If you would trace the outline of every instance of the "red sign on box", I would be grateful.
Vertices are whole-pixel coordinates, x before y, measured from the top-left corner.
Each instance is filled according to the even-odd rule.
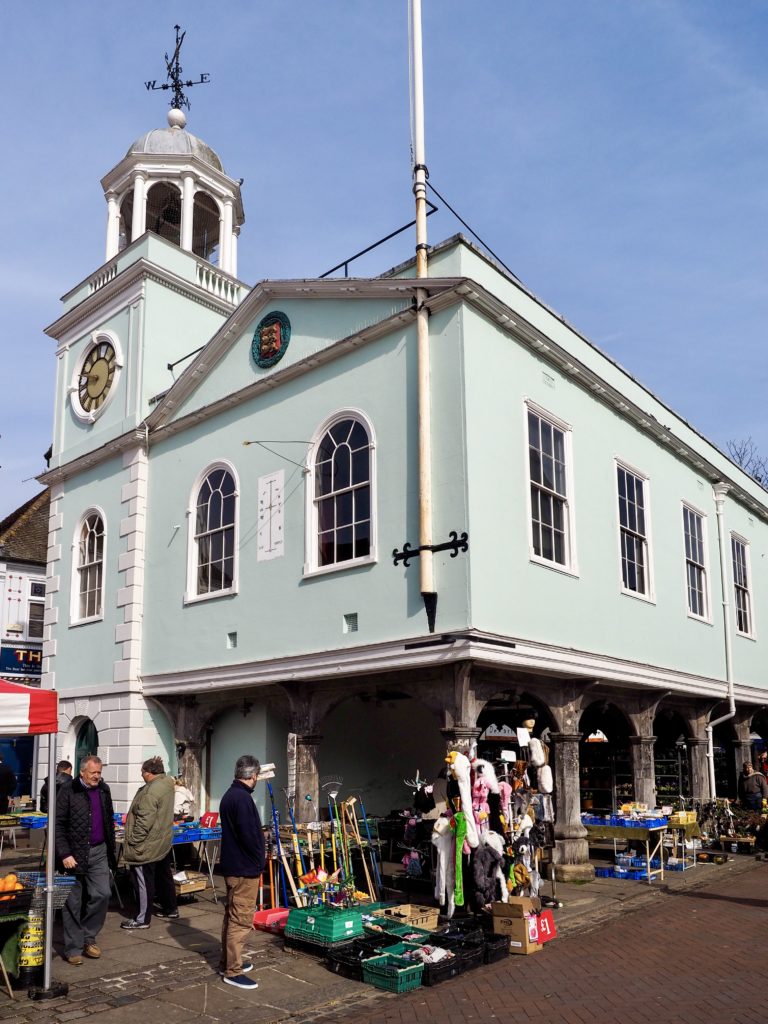
[[[554,917],[551,911],[546,910],[537,915],[532,915],[529,919],[529,938],[531,942],[542,944],[555,938],[557,934]]]
[[[200,825],[205,828],[213,828],[217,827],[219,816],[218,812],[209,812],[204,813],[200,818]]]

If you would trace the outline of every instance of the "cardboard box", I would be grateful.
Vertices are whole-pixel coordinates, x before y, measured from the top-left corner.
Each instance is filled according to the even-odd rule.
[[[510,897],[509,903],[497,902],[492,904],[493,933],[510,936],[510,954],[525,955],[540,951],[544,946],[536,942],[532,942],[530,936],[530,920],[541,907],[541,901],[537,898],[519,897]]]
[[[209,887],[210,882],[207,874],[194,871],[185,871],[186,880],[180,881],[174,878],[174,884],[177,895],[185,894],[204,890]]]
[[[543,944],[532,942],[529,933],[529,918],[510,918],[505,919],[508,923],[508,930],[503,933],[509,936],[509,953],[515,955],[526,955],[538,952],[543,949]]]

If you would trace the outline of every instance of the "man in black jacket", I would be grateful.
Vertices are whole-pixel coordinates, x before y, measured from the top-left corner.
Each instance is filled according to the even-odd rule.
[[[93,754],[81,759],[78,778],[58,791],[57,796],[55,841],[57,865],[75,876],[76,880],[63,910],[64,960],[73,965],[83,964],[82,955],[95,959],[102,955],[95,940],[105,922],[111,887],[110,870],[116,866],[113,804],[109,787],[102,780],[102,761]]]
[[[56,769],[55,782],[57,797],[61,787],[63,784],[72,782],[72,764],[67,760],[62,760],[57,763]],[[49,800],[48,796],[49,790],[49,778],[46,777],[40,792],[39,809],[42,813],[48,813]]]
[[[252,964],[242,961],[242,954],[245,941],[252,928],[259,887],[259,880],[265,866],[265,848],[262,827],[257,809],[253,799],[253,792],[260,769],[260,762],[252,755],[243,755],[236,761],[234,781],[222,799],[219,810],[222,833],[220,864],[225,880],[227,892],[222,934],[219,972],[224,982],[246,991],[257,989],[258,983],[245,976],[252,968]]]

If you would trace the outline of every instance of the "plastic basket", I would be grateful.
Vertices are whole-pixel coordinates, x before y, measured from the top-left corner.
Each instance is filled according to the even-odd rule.
[[[354,949],[354,943],[346,944],[341,948],[333,948],[328,951],[326,959],[326,967],[333,973],[354,981],[363,981],[363,961],[372,955],[370,952]]]
[[[34,890],[30,888],[25,888],[0,895],[0,917],[11,914],[15,914],[28,909],[32,901]]]
[[[366,922],[365,927],[366,933],[371,935],[382,934],[388,934],[403,938],[406,936],[410,936],[414,937],[415,941],[420,941],[430,935],[430,931],[416,927],[412,925],[405,924],[385,918],[379,917],[373,919],[370,923]]]
[[[285,933],[286,938],[294,938],[327,944],[346,942],[363,935],[362,914],[358,909],[331,908],[325,904],[310,908],[295,908],[291,910],[286,924]]]
[[[390,918],[400,923],[432,930],[437,926],[439,917],[439,908],[413,904],[401,904],[388,907],[376,912],[373,916]]]
[[[484,930],[473,921],[462,922],[454,921],[449,924],[445,930],[439,933],[433,932],[433,936],[436,942],[442,937],[459,939],[460,941],[481,942],[484,937]]]
[[[423,963],[414,964],[407,960],[388,954],[363,960],[363,980],[379,989],[395,993],[401,993],[413,990],[421,986],[424,969]]]
[[[464,968],[464,963],[461,948],[449,949],[451,957],[437,963],[424,963],[424,972],[422,976],[422,985],[431,986],[459,975]],[[420,948],[420,943],[400,943],[387,948],[385,952],[390,955],[407,959],[409,963],[417,963],[421,961],[406,954]],[[439,943],[430,941],[429,945],[439,945]],[[448,949],[447,944],[442,947]]]
[[[401,941],[399,937],[390,933],[381,932],[376,935],[372,935],[361,938],[355,939],[352,944],[356,952],[360,952],[370,956],[378,955],[397,943]]]
[[[505,935],[486,935],[484,941],[484,951],[483,960],[484,964],[489,964],[498,962],[505,959],[509,954],[510,947],[509,936]]]

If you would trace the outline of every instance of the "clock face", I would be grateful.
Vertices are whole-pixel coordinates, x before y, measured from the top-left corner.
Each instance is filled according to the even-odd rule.
[[[108,341],[100,341],[89,350],[82,365],[77,385],[79,403],[83,411],[90,413],[98,411],[105,402],[114,381],[117,364],[115,349]]]

